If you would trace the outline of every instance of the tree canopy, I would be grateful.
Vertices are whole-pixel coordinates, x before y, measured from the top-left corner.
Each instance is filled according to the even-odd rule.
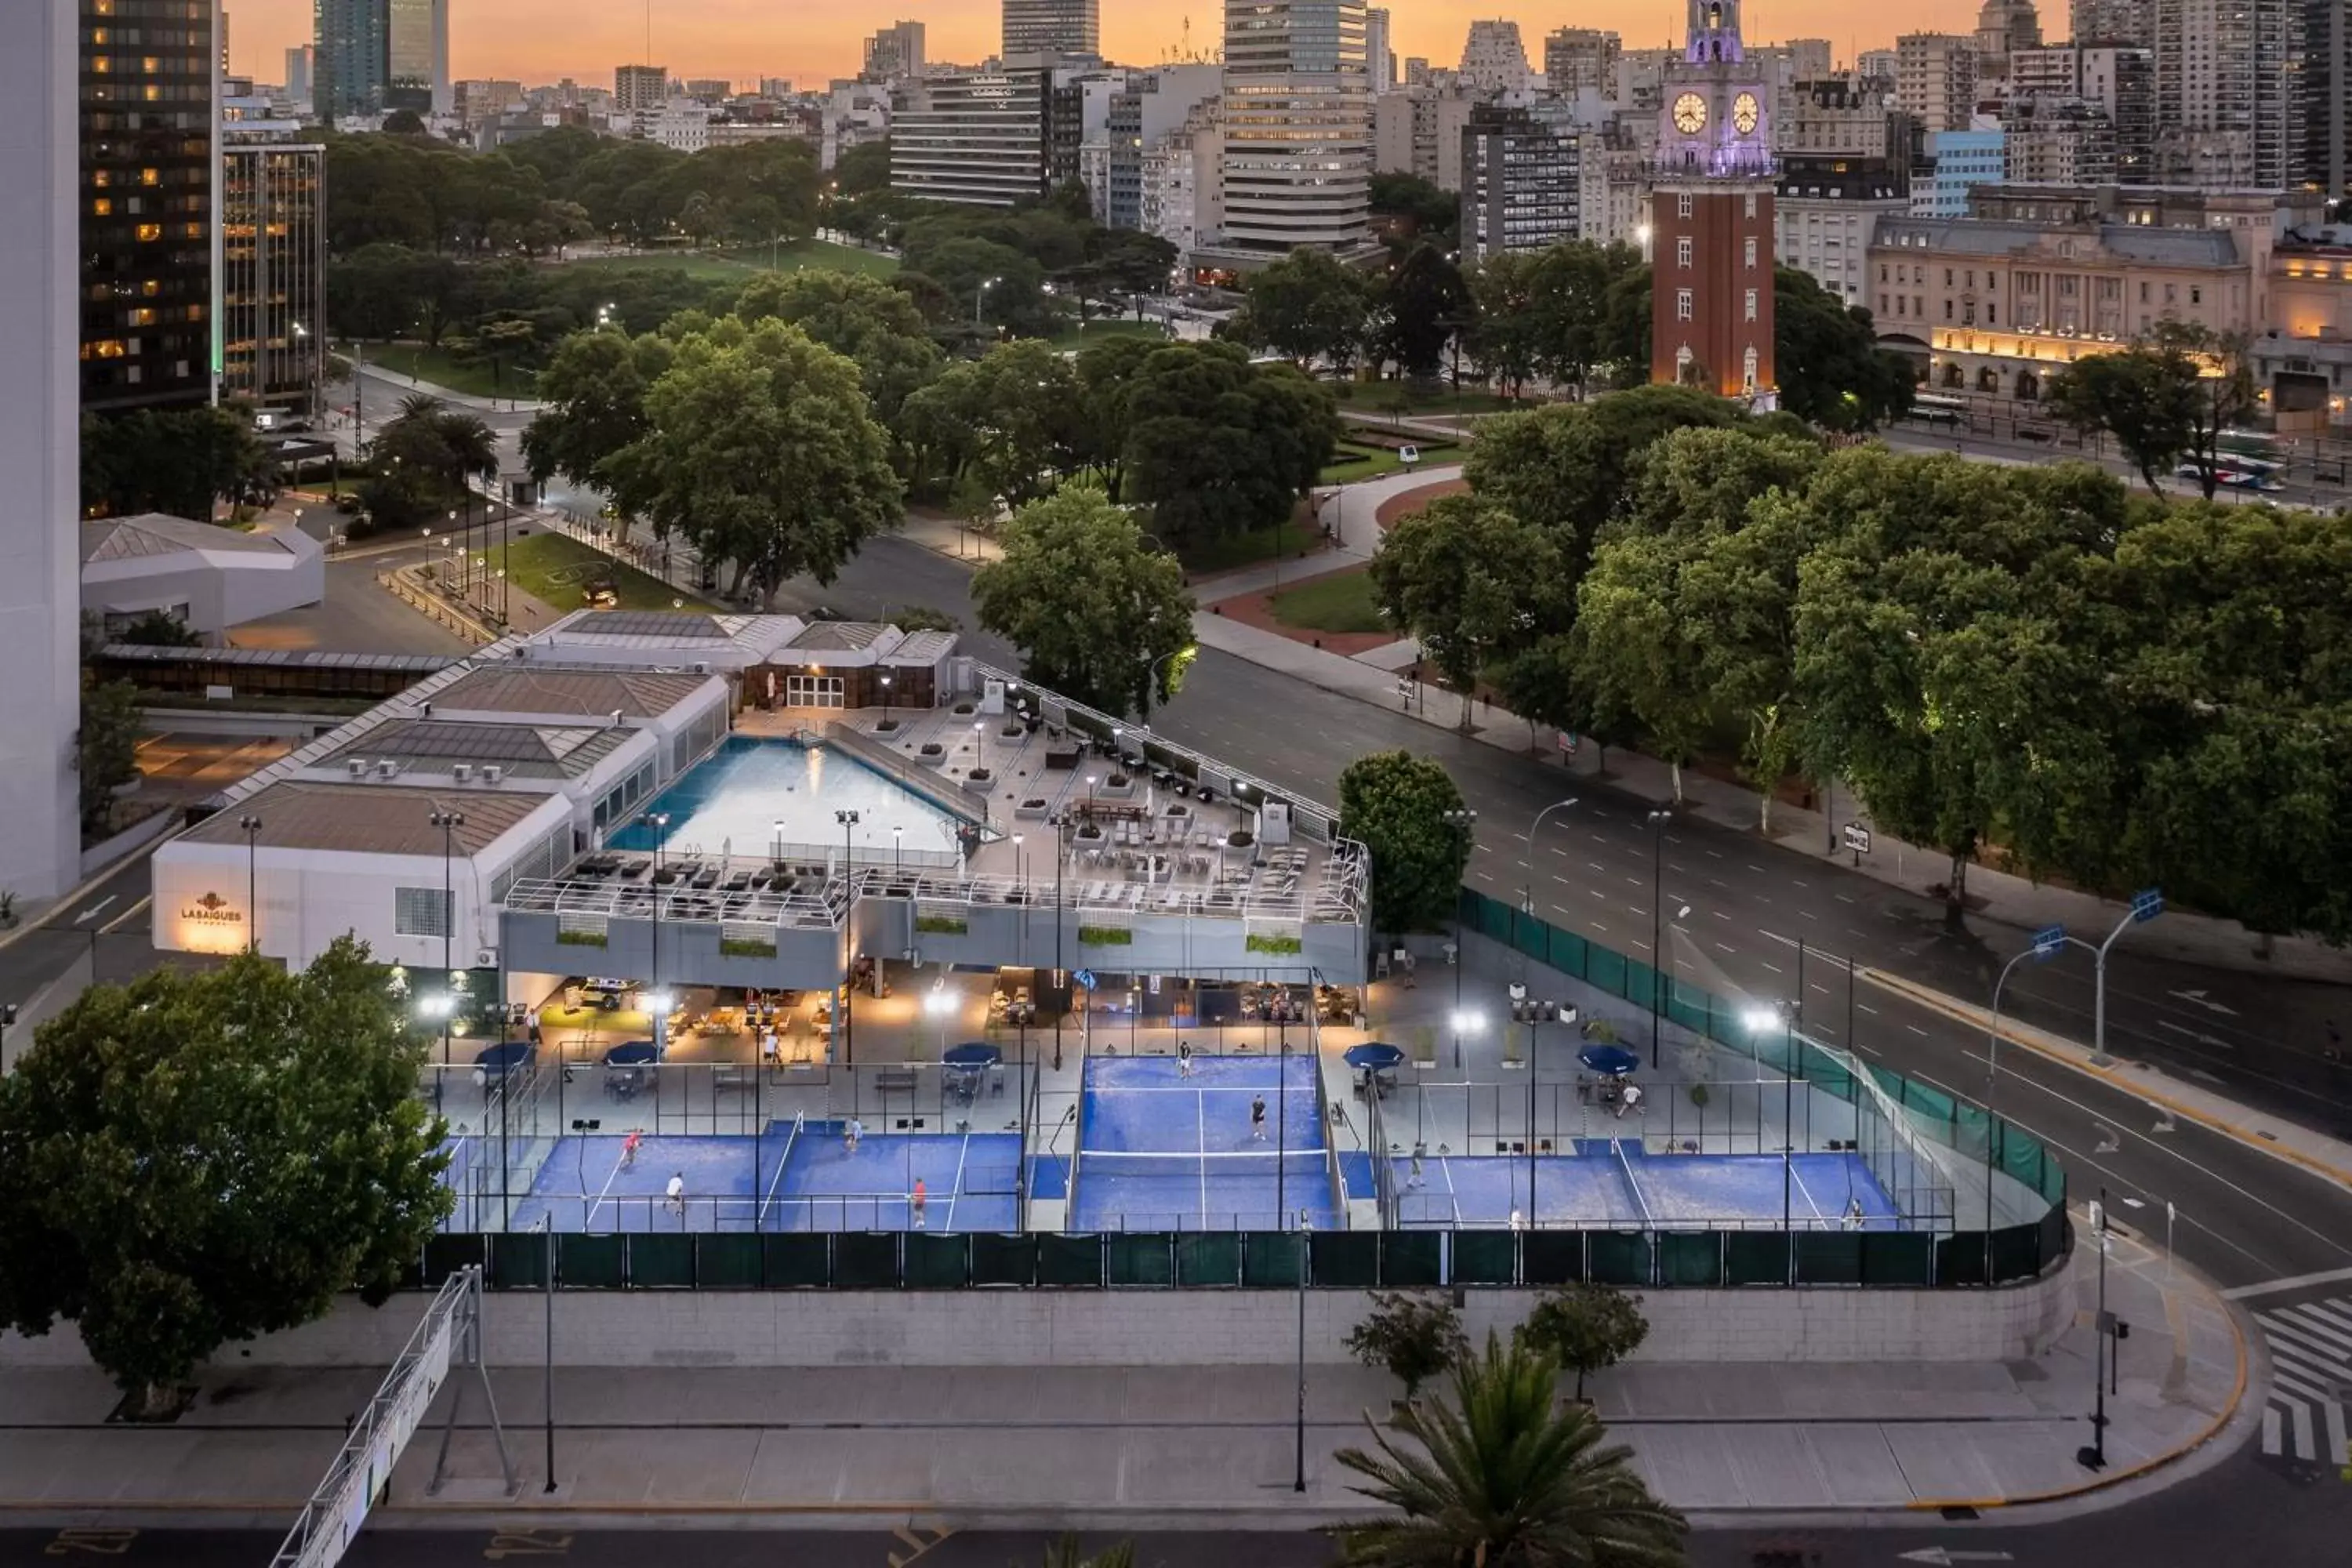
[[[1076,483],[1020,508],[1002,531],[1002,557],[982,566],[973,577],[972,593],[982,626],[1008,637],[1023,653],[1024,678],[1111,714],[1148,714],[1155,701],[1168,701],[1181,686],[1192,637],[1192,598],[1183,588],[1183,571],[1173,556],[1148,545],[1132,518],[1097,489]]]
[[[194,1369],[224,1344],[315,1320],[346,1289],[380,1303],[396,1286],[452,1202],[439,1180],[441,1128],[414,1091],[422,1054],[387,986],[388,970],[345,937],[299,973],[249,953],[207,972],[155,969],[127,986],[94,985],[46,1025],[0,1090],[0,1323],[37,1335],[62,1320],[76,1324],[90,1354],[144,1414],[168,1413]]]
[[[249,409],[231,404],[181,409],[141,409],[120,414],[85,414],[81,425],[80,458],[83,510],[88,514],[122,516],[152,511],[211,521],[217,501],[265,500],[276,493],[278,474],[275,458],[256,432]]]
[[[1122,494],[1151,509],[1154,530],[1171,547],[1280,523],[1314,485],[1337,446],[1340,427],[1330,390],[1285,364],[1253,364],[1230,343],[1167,344],[1135,363],[1124,390],[1127,431]]]
[[[2260,399],[2245,358],[2244,339],[2214,331],[2198,323],[2165,321],[2130,347],[2078,360],[2052,377],[2046,398],[2055,416],[2081,430],[2111,434],[2154,494],[2162,494],[2161,476],[2179,462],[2192,468],[2204,499],[2211,500],[2229,465],[2220,437],[2258,410]]]
[[[1339,782],[1339,835],[1365,845],[1370,858],[1371,918],[1376,931],[1396,935],[1441,925],[1455,910],[1472,842],[1469,831],[1447,815],[1464,809],[1461,794],[1441,763],[1401,750],[1360,756],[1342,772]]]

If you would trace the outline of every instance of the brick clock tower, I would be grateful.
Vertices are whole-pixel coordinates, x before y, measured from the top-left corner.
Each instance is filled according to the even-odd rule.
[[[1739,0],[1690,0],[1687,42],[1682,58],[1665,70],[1650,212],[1654,286],[1652,383],[1696,384],[1765,410],[1776,405],[1773,297],[1775,168],[1770,151],[1769,95],[1761,67],[1747,61],[1739,26]]]

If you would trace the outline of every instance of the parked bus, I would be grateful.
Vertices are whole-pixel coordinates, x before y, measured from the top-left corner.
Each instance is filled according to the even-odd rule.
[[[1915,394],[1907,417],[1932,425],[1956,427],[1966,422],[1968,405],[1960,399],[1928,394]]]

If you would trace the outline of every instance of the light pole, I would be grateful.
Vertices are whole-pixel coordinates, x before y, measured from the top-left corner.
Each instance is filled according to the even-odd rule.
[[[2108,1357],[2113,1353],[2111,1326],[2105,1304],[2106,1258],[2108,1249],[2106,1194],[2103,1184],[2093,1215],[2093,1230],[2099,1254],[2095,1351],[2095,1410],[2091,1419],[2094,1431],[2094,1442],[2077,1451],[2077,1462],[2094,1472],[2105,1468],[2105,1432],[2107,1421],[2105,1412]]]
[[[1454,1065],[1457,1071],[1465,1071],[1462,1043],[1465,1034],[1475,1035],[1483,1028],[1483,1015],[1476,1010],[1456,1006],[1451,1011],[1450,1018],[1454,1051]]]
[[[841,808],[835,813],[844,834],[844,857],[842,864],[844,885],[844,930],[842,982],[837,1023],[841,1032],[844,1067],[853,1065],[854,1045],[851,1020],[853,984],[852,970],[856,885],[852,868],[852,834],[862,819],[859,811]]]
[[[543,1289],[545,1298],[543,1384],[545,1415],[545,1492],[553,1493],[557,1489],[555,1459],[555,1417],[552,1373],[552,1352],[554,1333],[553,1296],[556,1285],[556,1243],[551,1211],[542,1215],[540,1224],[544,1234],[545,1247]]]
[[[2116,942],[2132,925],[2151,921],[2164,911],[2164,900],[2159,889],[2146,889],[2133,894],[2126,916],[2095,948],[2080,939],[2069,937],[2065,940],[2094,952],[2095,963],[2094,1066],[2104,1067],[2113,1065],[2105,1045],[2105,983],[2108,954]]]
[[[982,327],[982,308],[985,292],[1001,281],[1001,278],[991,278],[976,283],[974,297],[973,329],[976,339]]]
[[[1159,689],[1156,683],[1160,667],[1173,660],[1181,660],[1187,663],[1198,653],[1198,645],[1188,642],[1185,646],[1160,656],[1153,660],[1147,672],[1144,697],[1144,726],[1148,731],[1152,694]]]
[[[666,811],[643,814],[638,820],[652,830],[654,837],[654,868],[650,889],[652,900],[651,921],[651,969],[647,1004],[652,1018],[657,1057],[666,1051],[667,1008],[658,1005],[663,996],[659,975],[659,931],[664,887],[662,880],[666,834],[671,817]]]
[[[436,809],[429,815],[430,825],[441,830],[444,837],[444,898],[440,916],[443,926],[444,962],[443,1037],[445,1068],[451,1058],[451,1016],[455,1005],[453,947],[455,918],[452,872],[455,831],[466,824],[463,813]]]
[[[1749,1009],[1743,1017],[1752,1034],[1764,1034],[1778,1026],[1783,1037],[1784,1123],[1783,1127],[1784,1198],[1782,1236],[1787,1256],[1788,1282],[1793,1286],[1794,1253],[1792,1232],[1793,1215],[1793,1104],[1795,1017],[1800,1003],[1776,1001]]]
[[[1305,1468],[1306,1355],[1307,1289],[1309,1271],[1311,1219],[1308,1210],[1302,1206],[1298,1214],[1297,1397],[1296,1402],[1294,1493],[1306,1491]]]
[[[1454,1051],[1456,1070],[1462,1069],[1461,1033],[1464,946],[1463,939],[1465,935],[1457,900],[1453,961],[1454,974],[1454,1010],[1455,1014]],[[1465,850],[1465,868],[1470,848],[1475,843],[1475,833],[1477,813],[1474,808],[1453,808],[1442,813],[1442,821],[1460,831]]]
[[[1533,916],[1532,886],[1532,858],[1533,839],[1545,817],[1553,812],[1573,807],[1580,803],[1576,797],[1568,797],[1546,806],[1535,815],[1524,841],[1522,914]]]
[[[1066,811],[1048,816],[1047,824],[1055,832],[1055,971],[1057,992],[1066,986],[1064,967],[1064,934],[1063,871],[1067,851],[1066,833],[1069,819]],[[1055,1008],[1054,1068],[1058,1073],[1063,1068],[1062,1033],[1066,1003]]]
[[[903,825],[894,825],[892,828],[893,837],[893,860],[894,884],[902,874],[901,858],[904,828]]]
[[[1644,818],[1652,828],[1654,843],[1654,871],[1653,901],[1654,939],[1652,946],[1653,988],[1653,1018],[1652,1068],[1658,1071],[1660,1064],[1663,1007],[1666,1005],[1663,945],[1662,847],[1664,825],[1672,819],[1672,809],[1652,809]]]
[[[237,826],[247,837],[248,848],[248,900],[247,915],[248,929],[247,952],[258,952],[257,860],[257,837],[264,826],[263,820],[255,815],[247,814],[240,816]],[[93,982],[95,978],[95,963],[93,963]]]
[[[1985,1164],[1985,1285],[1992,1284],[1991,1234],[1993,1227],[1992,1199],[1998,1123],[1994,1114],[2001,994],[2011,973],[2022,961],[2044,962],[2059,954],[2069,940],[2063,924],[2053,924],[2034,931],[2029,947],[2005,962],[1993,988],[1991,1016],[1988,1035],[1985,1106],[1987,1115]]]
[[[460,604],[468,604],[471,564],[470,531],[470,515],[467,521],[467,526],[461,531],[458,525],[458,511],[453,508],[446,511],[447,533],[459,542],[459,572],[457,584]]]
[[[882,698],[882,717],[879,729],[886,731],[891,729],[889,699],[892,677],[885,672],[878,677]]]

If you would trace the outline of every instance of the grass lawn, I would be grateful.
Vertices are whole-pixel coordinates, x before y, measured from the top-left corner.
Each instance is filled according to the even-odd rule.
[[[819,268],[887,276],[898,271],[898,260],[877,252],[812,238],[778,248],[755,245],[727,251],[654,252],[637,255],[588,257],[559,265],[603,270],[682,270],[699,280],[740,279],[771,269],[772,258],[777,268],[787,271]]]
[[[1337,384],[1333,388],[1342,406],[1368,412],[1444,415],[1460,412],[1472,415],[1502,412],[1532,405],[1488,391],[1465,386],[1457,398],[1450,387],[1443,383],[1421,387],[1401,381],[1384,381],[1370,384]]]
[[[1276,531],[1271,527],[1202,542],[1176,552],[1189,573],[1210,574],[1270,563],[1277,547],[1287,559],[1322,540],[1318,525],[1295,518],[1282,524],[1278,547]]]
[[[488,362],[459,361],[442,350],[414,342],[372,343],[365,347],[365,363],[472,396],[530,399],[535,395],[535,374],[509,365],[500,369],[494,386],[492,365]]]
[[[1368,571],[1338,572],[1308,580],[1297,588],[1286,590],[1271,600],[1274,617],[1286,626],[1330,633],[1379,633],[1388,629],[1376,604],[1373,584]]]
[[[517,586],[562,613],[583,607],[585,582],[601,573],[609,573],[617,586],[620,609],[669,610],[674,599],[682,598],[689,610],[716,608],[694,595],[677,589],[562,534],[537,533],[509,542],[504,563]]]
[[[1318,482],[1325,484],[1346,484],[1394,472],[1403,466],[1396,450],[1379,447],[1354,447],[1342,445],[1334,461],[1320,471]],[[1418,444],[1421,459],[1417,468],[1426,468],[1454,461],[1459,454],[1451,443],[1426,442]]]
[[[1167,341],[1166,330],[1161,323],[1150,321],[1139,322],[1130,318],[1108,319],[1098,318],[1092,321],[1082,330],[1074,322],[1047,341],[1058,352],[1079,352],[1092,345],[1117,337],[1141,337],[1160,341]]]

